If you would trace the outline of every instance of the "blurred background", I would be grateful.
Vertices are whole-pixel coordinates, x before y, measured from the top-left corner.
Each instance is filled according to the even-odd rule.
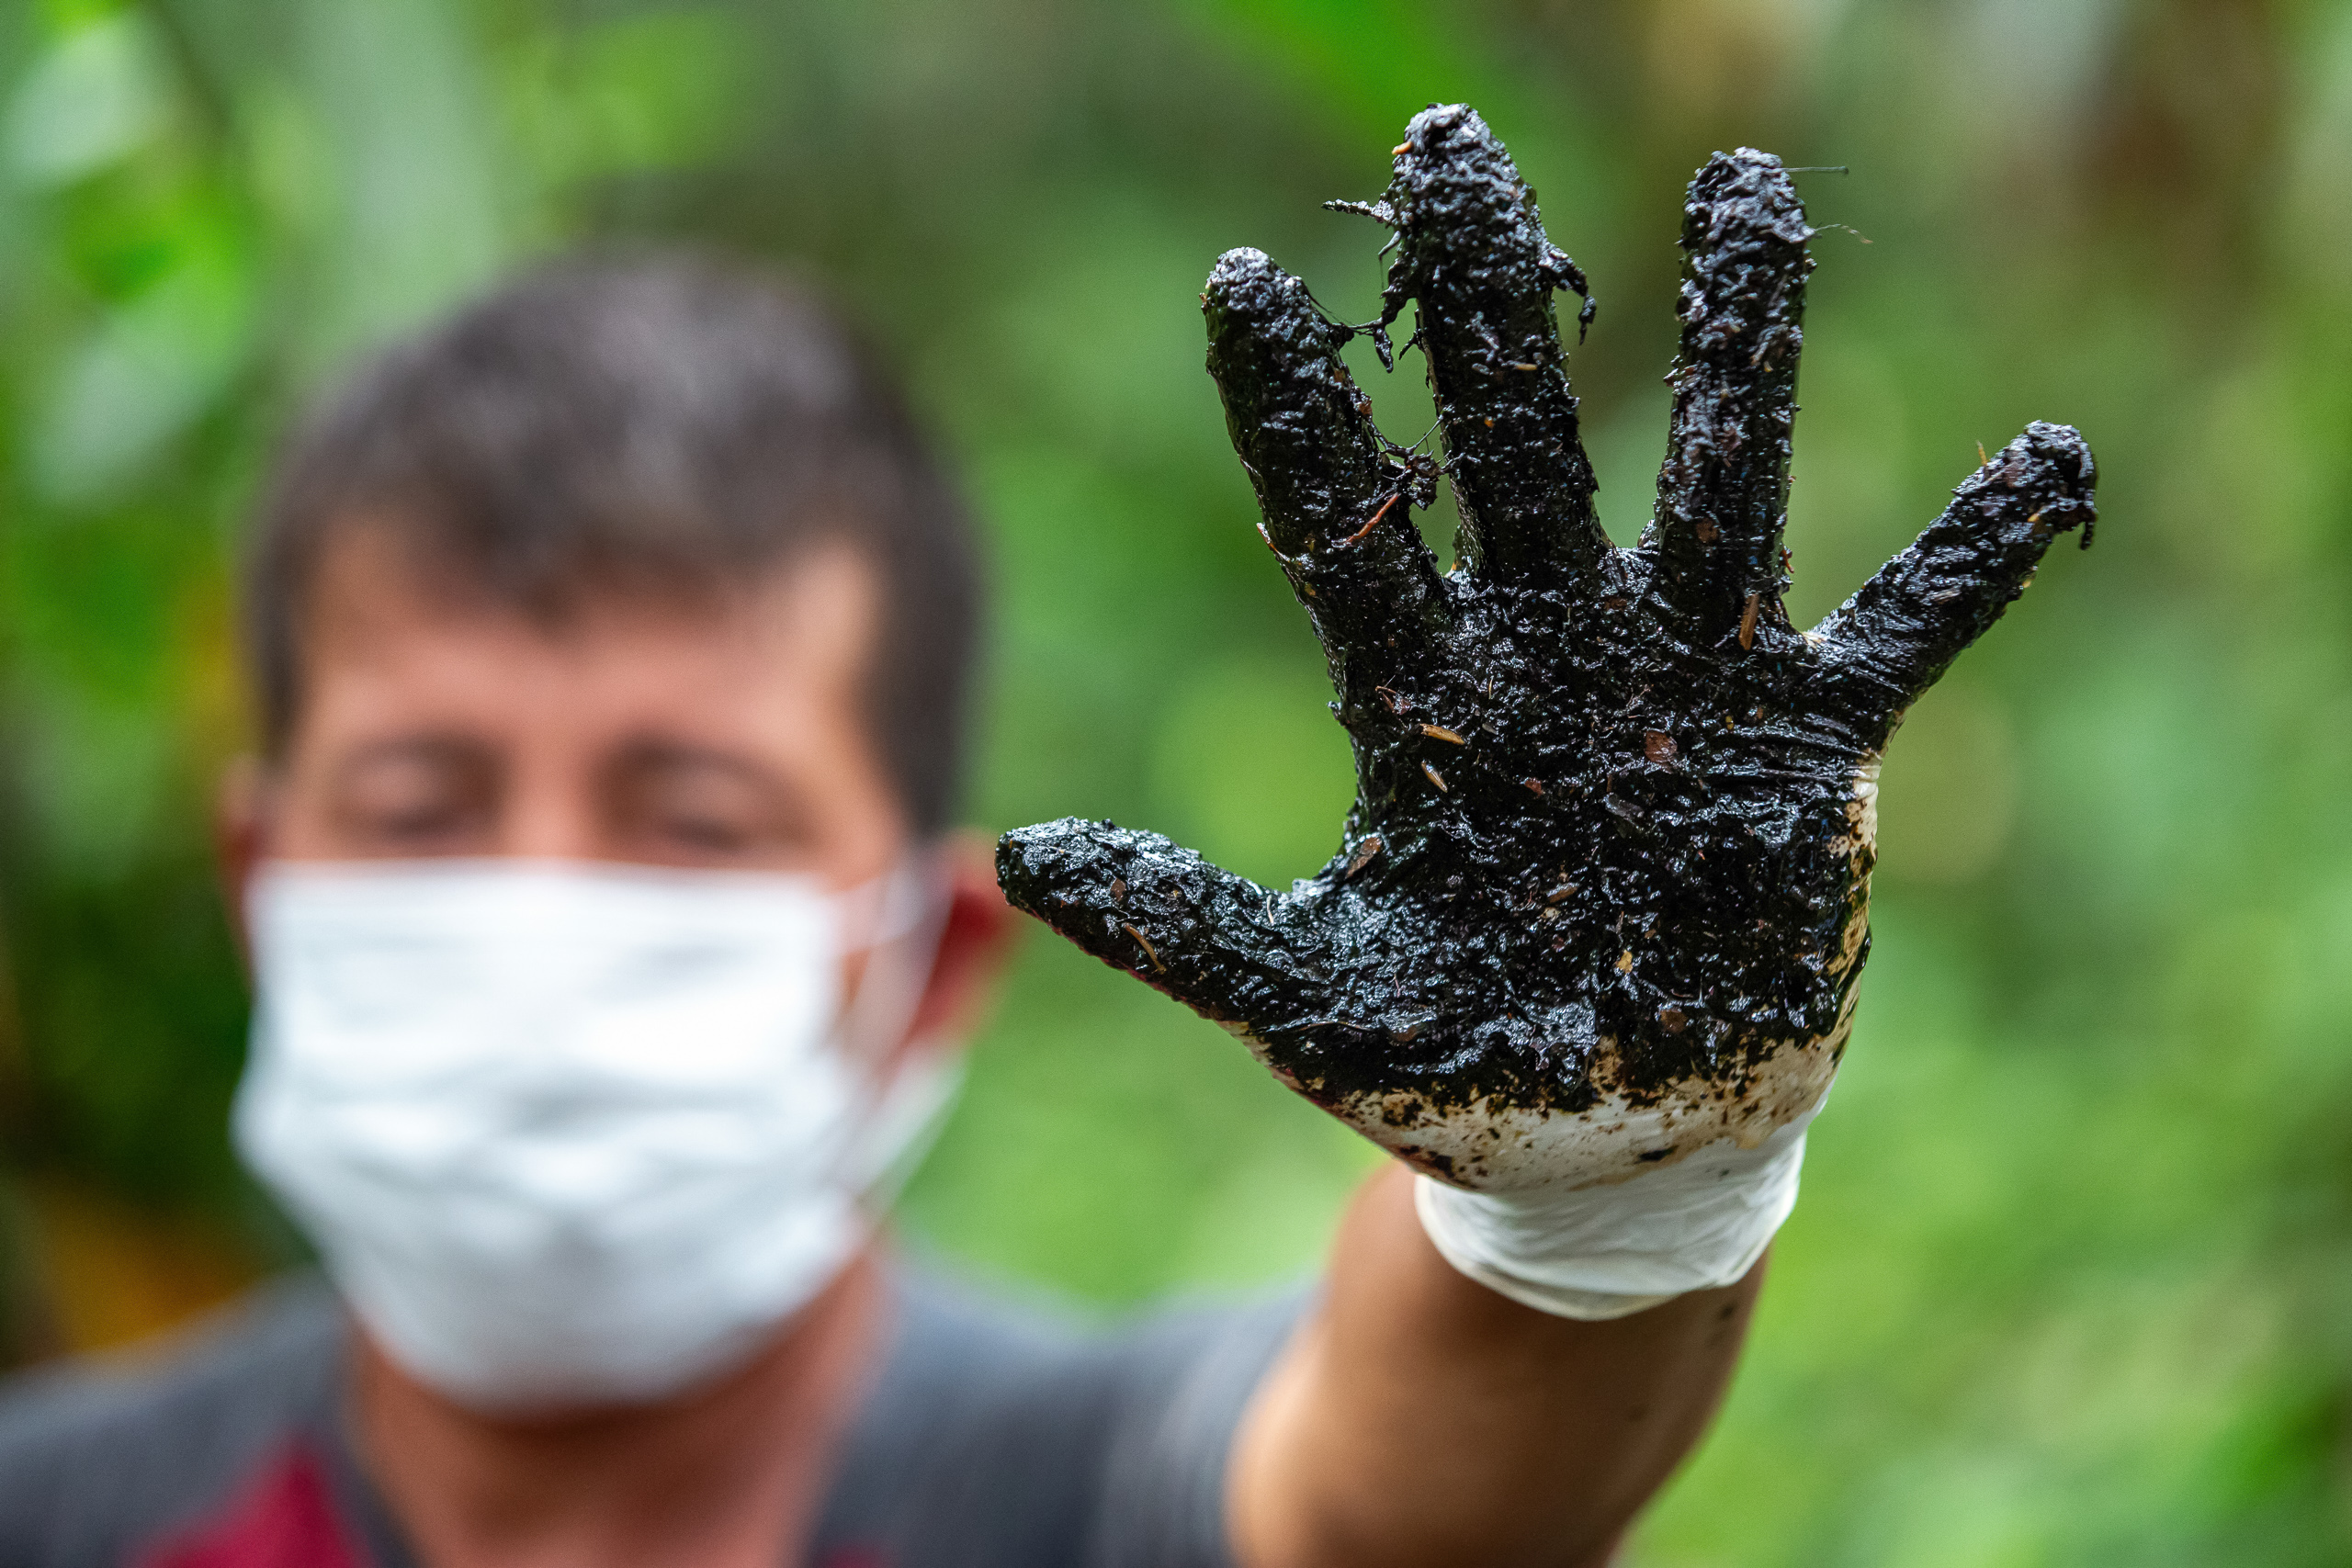
[[[1310,637],[1263,548],[1206,375],[1195,292],[1221,249],[1261,245],[1351,320],[1374,312],[1381,233],[1317,204],[1377,193],[1404,120],[1430,100],[1470,100],[1508,141],[1602,304],[1576,367],[1612,533],[1637,533],[1663,446],[1680,186],[1711,150],[1748,143],[1844,172],[1801,175],[1818,238],[1791,530],[1800,623],[1827,610],[1938,510],[1950,486],[2031,417],[2081,424],[2103,467],[2098,547],[2054,550],[2037,588],[1912,716],[1886,766],[1876,948],[1856,1040],[1737,1385],[1716,1433],[1642,1531],[1638,1564],[2342,1563],[2352,1554],[2352,5],[2291,0],[1508,0],[1446,6],[1395,0],[883,0],[811,6],[554,0],[41,0],[0,7],[0,1343],[14,1362],[146,1336],[297,1255],[229,1158],[222,1119],[242,1056],[244,997],[206,843],[210,781],[248,733],[234,666],[227,565],[273,437],[323,377],[514,266],[579,242],[678,238],[786,262],[827,282],[892,351],[978,492],[991,531],[1000,611],[970,819],[989,830],[1070,812],[1159,828],[1261,879],[1308,874],[1333,846],[1350,775]],[[1102,1305],[1303,1277],[1370,1154],[1263,1077],[1223,1033],[1040,934],[1028,943],[957,1116],[904,1203],[920,1243],[1012,1284]],[[1365,358],[1384,424],[1409,442],[1430,417],[1417,358],[1386,378]]]

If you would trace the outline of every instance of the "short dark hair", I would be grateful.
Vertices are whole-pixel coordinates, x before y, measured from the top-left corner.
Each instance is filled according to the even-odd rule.
[[[245,557],[243,626],[267,753],[282,754],[302,705],[307,611],[326,547],[359,525],[390,529],[417,562],[449,586],[543,618],[562,618],[587,595],[713,593],[779,568],[816,544],[848,543],[875,569],[881,604],[865,695],[876,747],[918,833],[944,829],[956,809],[981,599],[974,530],[963,502],[873,355],[803,286],[702,257],[662,254],[564,260],[521,277],[424,335],[375,355],[322,403],[285,445]]]

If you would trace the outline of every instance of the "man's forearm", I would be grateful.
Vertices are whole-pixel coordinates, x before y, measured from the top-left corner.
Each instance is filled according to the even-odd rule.
[[[1695,1292],[1626,1318],[1591,1323],[1551,1316],[1513,1303],[1454,1271],[1428,1241],[1413,1208],[1410,1171],[1394,1165],[1365,1183],[1340,1228],[1325,1297],[1268,1376],[1238,1432],[1228,1485],[1235,1544],[1243,1568],[1359,1568],[1450,1562],[1534,1568],[1599,1568],[1634,1516],[1693,1445],[1720,1400],[1744,1337],[1763,1267],[1729,1289]]]

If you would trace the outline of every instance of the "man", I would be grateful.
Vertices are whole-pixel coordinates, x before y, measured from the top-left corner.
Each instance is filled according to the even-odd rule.
[[[1395,1165],[1365,1184],[1314,1303],[1170,1318],[1094,1337],[989,1307],[892,1259],[864,1215],[939,1100],[945,1062],[1001,956],[1009,917],[984,858],[948,835],[978,597],[965,516],[887,385],[806,297],[705,265],[660,259],[552,267],[368,367],[291,444],[253,549],[246,598],[266,751],[226,787],[222,834],[258,980],[254,1053],[237,1111],[240,1147],[317,1243],[330,1280],[276,1287],[158,1365],[40,1375],[0,1405],[0,1564],[1600,1564],[1702,1427],[1729,1373],[1849,1010],[1869,846],[1854,755],[1825,774],[1843,847],[1818,869],[1778,866],[1841,946],[1804,949],[1823,992],[1782,997],[1812,1032],[1646,1095],[1629,1044],[1610,1101],[1499,1090],[1491,1059],[1474,1100],[1426,1066],[1367,1087],[1333,1067],[1333,1020],[1285,1011],[1328,961],[1409,999],[1434,985],[1473,994],[1522,960],[1465,924],[1446,953],[1381,948],[1335,960],[1303,936],[1314,886],[1277,900],[1107,826],[1032,830],[1002,852],[1014,897],[1118,963],[1240,1027],[1283,1076],[1451,1186]],[[1214,359],[1278,550],[1334,643],[1366,629],[1357,571],[1387,572],[1385,612],[1442,593],[1381,520],[1411,476],[1376,443],[1301,288],[1240,252],[1212,280]],[[2087,464],[2053,434],[2012,448],[2018,481],[1955,511],[1984,581],[1943,660],[1999,611],[2055,528],[2086,515]],[[1450,109],[1417,118],[1398,175],[1470,193],[1540,237],[1532,207],[1476,117]],[[1462,884],[1478,863],[1371,800],[1326,879],[1343,891],[1383,854]],[[1421,801],[1474,809],[1472,736],[1412,712]],[[1566,260],[1542,245],[1494,274],[1540,336]],[[1733,241],[1784,220],[1785,178],[1755,164],[1724,203]],[[1391,192],[1419,267],[1440,243],[1494,241]],[[1860,648],[1931,588],[1896,571],[1845,627]],[[1586,916],[1566,879],[1521,910],[1547,953]],[[1735,581],[1724,649],[1794,635]],[[1303,509],[1293,476],[1337,432],[1321,510]],[[1884,708],[1941,669],[1931,649],[1889,676]],[[1666,971],[1626,931],[1623,986]],[[1474,567],[1492,571],[1507,547],[1495,508]],[[1367,656],[1340,672],[1351,704],[1372,693]],[[1555,998],[1559,1018],[1611,1016]]]

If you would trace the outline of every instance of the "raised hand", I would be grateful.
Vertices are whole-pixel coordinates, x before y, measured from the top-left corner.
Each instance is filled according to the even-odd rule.
[[[1636,548],[1614,549],[1598,524],[1553,298],[1585,278],[1550,242],[1508,153],[1474,112],[1453,105],[1413,119],[1385,198],[1356,207],[1396,231],[1380,333],[1412,300],[1462,523],[1454,571],[1442,575],[1408,515],[1429,501],[1434,466],[1385,442],[1338,353],[1355,330],[1327,320],[1302,284],[1252,249],[1222,257],[1204,294],[1212,370],[1272,547],[1322,638],[1359,782],[1340,851],[1318,874],[1278,893],[1230,874],[1159,836],[1074,818],[1009,833],[998,850],[1007,896],[1089,951],[1234,1030],[1283,1080],[1429,1174],[1487,1190],[1619,1179],[1728,1135],[1749,1146],[1819,1102],[1844,1047],[1866,951],[1879,754],[1905,709],[2024,588],[2055,535],[2094,522],[2092,455],[2074,429],[2036,423],[1961,485],[1946,513],[1820,626],[1799,633],[1782,611],[1787,472],[1811,229],[1780,161],[1749,149],[1713,158],[1689,187],[1670,436],[1655,518]]]

